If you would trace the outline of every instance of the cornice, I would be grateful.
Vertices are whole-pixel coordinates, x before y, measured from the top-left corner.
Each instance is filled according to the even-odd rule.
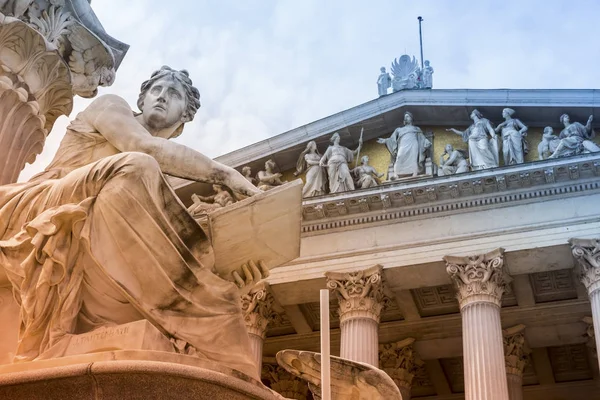
[[[436,215],[469,211],[477,209],[521,204],[527,202],[552,199],[600,190],[600,153],[555,160],[550,160],[474,172],[448,177],[440,177],[399,183],[387,184],[371,189],[354,191],[308,199],[303,202],[303,222],[302,231],[304,235],[318,234],[337,229],[368,224],[387,224],[393,220],[427,218]]]

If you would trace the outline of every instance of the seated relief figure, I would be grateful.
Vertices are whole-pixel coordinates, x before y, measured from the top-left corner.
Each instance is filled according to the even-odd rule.
[[[502,140],[502,145],[504,165],[511,165],[523,163],[525,156],[528,152],[527,142],[525,138],[527,134],[528,127],[524,125],[521,121],[512,117],[515,113],[514,109],[506,108],[502,111],[502,116],[506,119],[494,129],[496,133],[501,132]]]
[[[281,181],[282,173],[275,173],[276,165],[273,160],[270,159],[265,162],[265,171],[259,171],[256,179],[258,188],[262,190],[268,190],[274,187],[279,186],[286,182]]]
[[[593,120],[593,116],[590,116],[585,126],[578,122],[571,123],[570,118],[568,114],[563,114],[560,118],[560,122],[563,123],[564,127],[559,136],[560,141],[556,149],[548,158],[557,158],[570,156],[590,152],[600,152],[600,147],[591,141],[595,135],[591,125]]]
[[[361,159],[361,165],[353,169],[352,172],[356,179],[355,183],[356,187],[361,189],[373,187],[380,185],[380,179],[385,175],[382,173],[377,173],[376,169],[369,165],[369,157],[365,154]]]
[[[241,288],[218,276],[213,270],[215,255],[206,234],[178,199],[163,174],[227,186],[236,193],[249,196],[261,192],[235,170],[212,160],[196,151],[169,140],[182,132],[184,123],[191,121],[200,105],[198,92],[186,72],[164,66],[143,83],[137,104],[142,113],[134,114],[124,99],[114,95],[104,95],[95,100],[71,122],[54,159],[45,171],[25,182],[0,187],[0,279],[9,279],[21,309],[21,327],[14,361],[25,361],[63,356],[69,335],[88,332],[98,328],[147,319],[174,343],[177,351],[202,358],[256,377],[256,369],[239,302]],[[262,264],[253,265],[242,282],[254,283],[269,273]]]
[[[340,135],[336,131],[329,140],[332,142],[321,159],[319,165],[327,168],[330,193],[338,193],[355,189],[352,175],[348,165],[349,163],[353,162],[354,158],[360,151],[362,147],[362,135],[359,140],[359,144],[356,150],[352,151],[345,147],[340,145]]]
[[[320,161],[322,157],[317,150],[317,146],[315,141],[310,141],[307,145],[306,149],[300,154],[296,164],[296,171],[294,172],[294,176],[298,176],[306,170],[305,182],[302,193],[304,198],[309,197],[318,196],[326,194],[327,178],[324,168],[320,166]]]
[[[389,138],[378,138],[376,143],[385,144],[391,156],[389,180],[394,180],[401,176],[412,176],[414,177],[423,172],[426,155],[426,151],[431,147],[431,143],[422,132],[420,128],[413,125],[413,116],[411,112],[406,111],[404,115],[404,126],[396,129]]]
[[[548,126],[544,128],[542,137],[542,141],[538,145],[538,151],[539,159],[542,160],[546,159],[555,152],[557,148],[560,141],[559,137],[554,134],[553,128]]]
[[[234,199],[230,192],[222,185],[214,184],[212,187],[215,194],[207,196],[202,196],[195,194],[192,195],[193,204],[188,208],[188,212],[195,218],[199,217],[217,209],[227,206],[234,203]]]
[[[473,124],[463,131],[452,128],[446,130],[462,136],[464,142],[468,142],[469,159],[472,170],[478,170],[499,167],[498,145],[496,134],[489,120],[485,119],[479,111],[475,109],[469,116],[473,120]],[[488,140],[488,134],[492,137]]]
[[[438,176],[445,176],[467,172],[469,171],[469,164],[466,158],[468,156],[464,150],[454,149],[452,145],[446,144],[444,153],[440,157],[438,172]]]
[[[254,185],[256,183],[256,179],[252,176],[252,171],[250,166],[244,166],[242,169],[242,173],[245,178]]]

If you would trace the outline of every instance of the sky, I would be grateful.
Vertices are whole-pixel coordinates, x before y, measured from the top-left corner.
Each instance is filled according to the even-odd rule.
[[[513,88],[600,88],[600,22],[600,2],[596,0],[470,0],[371,1],[357,0],[143,0],[93,0],[92,7],[108,34],[131,46],[118,71],[113,86],[99,89],[99,94],[118,94],[127,100],[134,110],[141,83],[163,65],[188,70],[195,86],[200,90],[202,106],[177,141],[213,158],[373,99],[377,97],[376,81],[381,66],[389,67],[392,61],[403,54],[419,56],[418,16],[422,16],[424,57],[434,69],[433,81],[434,89],[470,88],[477,89]],[[21,181],[46,168],[56,151],[70,120],[92,101],[76,97],[72,114],[57,121],[35,163],[26,167],[19,177]]]

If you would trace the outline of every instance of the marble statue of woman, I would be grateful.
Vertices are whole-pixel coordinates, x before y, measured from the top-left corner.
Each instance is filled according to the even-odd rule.
[[[408,175],[415,176],[422,172],[427,150],[431,147],[431,142],[425,137],[420,128],[413,125],[413,116],[411,112],[406,111],[404,115],[404,126],[396,129],[389,138],[378,138],[376,143],[385,144],[391,156],[390,164],[393,166],[389,179],[393,180],[399,177]]]
[[[444,153],[440,157],[438,172],[438,176],[445,176],[457,174],[467,172],[469,171],[469,164],[466,159],[466,155],[464,150],[460,150],[454,149],[451,144],[446,144]]]
[[[256,179],[252,176],[252,171],[250,166],[244,166],[242,169],[242,173],[245,178],[251,183],[254,184],[256,183]]]
[[[573,155],[581,154],[585,152],[600,152],[600,147],[591,141],[595,136],[591,124],[593,120],[593,116],[590,116],[585,126],[578,122],[571,123],[570,118],[566,113],[560,116],[560,122],[563,123],[564,127],[559,136],[560,141],[556,149],[548,158],[554,158],[565,157]]]
[[[275,170],[277,166],[273,160],[270,159],[265,162],[265,171],[259,171],[257,175],[257,185],[259,189],[264,190],[268,190],[284,183],[281,179],[282,175],[281,173],[276,173]]]
[[[422,87],[426,89],[431,89],[433,85],[433,78],[432,76],[434,72],[434,70],[430,65],[430,61],[425,59],[424,63],[424,67],[422,71]]]
[[[521,121],[515,118],[512,118],[515,112],[512,108],[504,108],[501,115],[506,119],[494,129],[496,133],[501,132],[504,165],[509,165],[520,164],[524,162],[524,157],[527,153],[526,139],[528,127],[524,125]]]
[[[361,165],[356,167],[352,170],[352,174],[356,177],[356,187],[363,189],[378,186],[380,183],[380,179],[385,175],[382,173],[378,173],[375,168],[369,165],[369,157],[365,154],[361,159]]]
[[[326,193],[327,179],[325,169],[319,165],[322,157],[317,150],[317,146],[315,141],[310,141],[307,145],[305,150],[299,156],[296,166],[295,176],[298,176],[306,170],[305,182],[302,193],[304,198],[323,195]]]
[[[348,165],[349,163],[353,162],[355,156],[359,153],[362,146],[362,139],[359,140],[359,144],[356,150],[352,151],[347,148],[340,145],[340,135],[336,131],[330,139],[333,145],[330,145],[321,159],[319,165],[327,168],[330,193],[337,193],[347,191],[354,190],[355,188],[351,172]]]
[[[391,86],[391,79],[390,74],[386,72],[386,68],[381,66],[380,70],[380,74],[377,80],[378,92],[379,96],[383,96],[387,95],[388,90]]]
[[[469,159],[472,170],[478,170],[498,167],[499,163],[498,146],[496,134],[489,121],[483,117],[481,113],[476,109],[471,112],[470,118],[473,120],[473,124],[463,131],[452,128],[446,130],[462,136],[464,142],[468,142],[469,155]],[[488,134],[492,137],[488,140]]]
[[[546,159],[555,152],[557,148],[560,141],[559,137],[555,135],[552,127],[548,126],[544,128],[542,137],[542,141],[538,145],[538,155],[540,160]]]
[[[20,306],[21,328],[14,360],[23,361],[63,356],[70,335],[88,332],[97,328],[146,319],[176,343],[178,351],[197,356],[256,378],[257,373],[239,301],[240,287],[213,272],[215,256],[207,235],[182,204],[163,174],[227,186],[235,193],[251,196],[260,192],[238,172],[170,139],[180,135],[185,123],[191,121],[200,105],[199,93],[186,72],[164,66],[143,83],[137,104],[142,113],[134,114],[125,100],[115,95],[104,95],[96,99],[70,123],[54,159],[45,171],[26,182],[0,186],[0,281],[9,279]],[[253,264],[243,272],[250,283],[261,279],[269,273],[264,266]],[[245,279],[238,275],[234,280],[243,284]]]

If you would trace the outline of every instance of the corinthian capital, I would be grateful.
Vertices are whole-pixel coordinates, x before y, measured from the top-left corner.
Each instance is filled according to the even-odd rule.
[[[353,318],[369,318],[379,322],[381,313],[391,300],[385,293],[384,286],[383,268],[379,265],[370,268],[353,272],[342,273],[334,272],[327,272],[325,275],[327,279],[327,288],[331,291],[336,293],[339,302],[340,322],[342,323]]]
[[[265,338],[267,329],[270,322],[277,318],[278,314],[273,309],[274,297],[270,294],[267,283],[263,283],[258,285],[247,294],[241,297],[242,309],[246,326],[249,333]]]
[[[525,367],[530,361],[530,348],[526,345],[524,336],[525,326],[521,324],[503,331],[504,339],[504,346],[506,369],[506,373],[521,376]]]
[[[444,257],[447,267],[447,271],[451,278],[457,290],[457,297],[461,308],[476,302],[491,302],[499,306],[501,305],[501,298],[510,279],[503,269],[504,262],[503,249],[499,248],[488,253],[465,257],[447,256]]]
[[[277,365],[267,364],[263,364],[261,377],[264,383],[266,381],[271,389],[280,394],[287,399],[306,400],[308,395],[309,388],[307,383],[301,379],[291,374],[281,367]]]
[[[580,268],[580,279],[588,291],[589,296],[600,288],[600,240],[596,239],[578,239],[574,238],[569,240],[574,258],[576,259]]]
[[[409,393],[412,386],[413,379],[418,368],[423,362],[415,357],[416,355],[413,348],[414,338],[408,338],[398,342],[383,344],[379,345],[379,367],[384,371],[392,378],[401,391],[405,388]]]

